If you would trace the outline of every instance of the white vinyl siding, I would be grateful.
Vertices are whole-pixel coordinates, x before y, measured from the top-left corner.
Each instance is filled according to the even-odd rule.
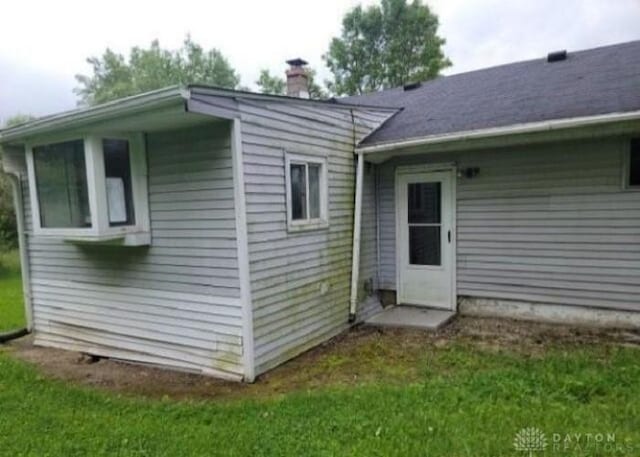
[[[456,160],[458,168],[479,167],[479,176],[470,179],[457,177],[457,275],[458,295],[619,309],[640,310],[637,298],[640,293],[640,193],[623,191],[620,178],[628,139],[609,139],[535,146],[418,157],[387,162],[380,166],[380,183],[381,289],[395,289],[395,222],[393,170],[398,163],[433,163]]]
[[[152,245],[148,247],[130,247],[79,245],[52,238],[33,236],[29,200],[25,196],[28,248],[31,271],[36,343],[131,360],[151,363],[237,379],[242,377],[242,332],[229,125],[212,123],[201,127],[147,134],[147,146]]]

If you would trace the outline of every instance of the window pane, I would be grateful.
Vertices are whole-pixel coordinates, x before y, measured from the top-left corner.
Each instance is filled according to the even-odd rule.
[[[129,141],[118,139],[106,139],[102,141],[105,166],[106,188],[110,226],[132,225],[135,224],[135,217],[132,188],[129,148]]]
[[[82,140],[53,144],[34,148],[33,152],[36,181],[36,186],[40,212],[41,226],[48,228],[76,228],[91,227],[91,217],[88,200],[87,179],[84,152],[84,145]]]
[[[305,165],[297,164],[291,164],[290,167],[291,193],[292,219],[295,220],[307,219],[306,196],[306,186]]]
[[[408,223],[440,223],[441,213],[440,207],[441,197],[441,185],[439,181],[435,183],[412,183],[408,184]]]
[[[309,164],[308,168],[309,178],[309,213],[311,219],[316,219],[320,218],[320,165],[316,164]]]
[[[640,138],[636,138],[631,141],[630,161],[630,165],[629,186],[640,186]]]
[[[409,226],[409,250],[410,264],[415,265],[441,265],[441,239],[440,235],[441,229],[439,226]]]

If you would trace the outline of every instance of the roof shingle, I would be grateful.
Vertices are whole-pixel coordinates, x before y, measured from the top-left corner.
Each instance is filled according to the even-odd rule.
[[[337,102],[360,103],[377,106],[400,107],[404,108],[361,143],[366,145],[434,135],[549,120],[640,110],[640,40],[626,43],[569,53],[566,60],[548,63],[546,57],[443,77],[423,83],[415,89],[404,91],[402,87],[364,95],[342,98]]]

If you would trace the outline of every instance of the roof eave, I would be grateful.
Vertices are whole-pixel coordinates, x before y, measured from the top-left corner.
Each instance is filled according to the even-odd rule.
[[[405,149],[409,149],[424,146],[437,146],[463,142],[467,144],[478,140],[495,139],[516,135],[536,134],[581,128],[601,125],[640,120],[640,111],[627,112],[559,119],[537,122],[510,125],[504,126],[431,135],[421,137],[383,142],[366,145],[361,144],[356,147],[356,153],[367,155]]]
[[[190,97],[190,90],[181,86],[173,86],[168,88],[120,99],[96,106],[68,111],[38,119],[30,122],[5,129],[0,132],[0,144],[14,142],[33,136],[48,133],[54,130],[72,128],[116,118],[123,115],[144,111],[172,103],[189,101]]]

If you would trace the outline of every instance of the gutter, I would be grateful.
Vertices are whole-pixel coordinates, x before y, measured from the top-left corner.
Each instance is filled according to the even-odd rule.
[[[20,175],[17,171],[5,169],[13,187],[14,205],[16,213],[20,259],[22,279],[25,314],[27,324],[26,331],[30,333],[33,329],[33,310],[31,298],[31,286],[29,262],[27,250],[25,229],[24,222],[24,212],[21,179]]]
[[[640,120],[640,111],[634,111],[623,113],[612,113],[603,115],[587,116],[529,123],[517,124],[507,126],[432,135],[404,140],[387,142],[378,144],[357,146],[356,152],[363,154],[370,154],[406,148],[469,141],[521,134],[540,133],[620,122]]]
[[[124,114],[131,114],[183,100],[188,101],[191,96],[190,91],[180,86],[171,87],[124,98],[94,106],[72,110],[48,116],[23,124],[0,131],[0,143],[7,143],[13,140],[22,139],[27,136],[47,133],[53,130],[64,128],[71,123],[74,127],[97,122],[114,118]]]

